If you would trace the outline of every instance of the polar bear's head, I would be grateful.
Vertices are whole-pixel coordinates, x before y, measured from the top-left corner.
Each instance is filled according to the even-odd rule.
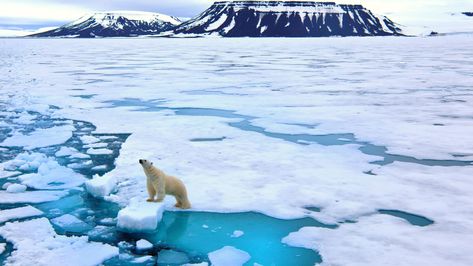
[[[146,169],[151,167],[152,165],[153,167],[153,163],[145,159],[140,159],[139,162],[142,166],[142,167]]]

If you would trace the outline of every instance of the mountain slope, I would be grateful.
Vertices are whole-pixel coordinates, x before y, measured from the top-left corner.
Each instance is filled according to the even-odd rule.
[[[224,2],[215,2],[211,7],[195,18],[181,24],[173,32],[179,35],[191,34],[204,35],[209,34],[230,37],[317,37],[340,36],[377,36],[402,35],[401,29],[396,24],[386,17],[378,17],[360,5],[340,5],[330,2],[296,1],[226,1]]]
[[[155,34],[172,29],[181,23],[179,19],[169,16],[157,13],[124,11],[117,11],[113,12],[100,12],[84,16],[77,20],[62,26],[56,29],[36,34],[30,35],[33,37],[78,37],[83,38],[106,37],[124,37]]]

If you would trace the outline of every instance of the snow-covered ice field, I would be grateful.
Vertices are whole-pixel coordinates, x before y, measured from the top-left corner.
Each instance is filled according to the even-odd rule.
[[[473,194],[473,35],[430,38],[215,39],[96,39],[92,40],[26,39],[0,39],[0,252],[0,261],[8,265],[28,265],[33,257],[39,264],[63,265],[73,258],[76,265],[178,263],[228,264],[228,257],[238,265],[310,265],[321,263],[328,265],[472,265],[473,215],[471,208]],[[138,161],[147,158],[167,173],[180,177],[186,184],[193,209],[189,212],[175,211],[173,197],[166,197],[162,220],[156,231],[138,234],[116,231],[118,209],[129,207],[122,214],[128,222],[144,217],[150,221],[162,214],[159,208],[140,203],[146,200],[145,176]],[[143,251],[135,245],[141,238],[153,244],[153,248]]]

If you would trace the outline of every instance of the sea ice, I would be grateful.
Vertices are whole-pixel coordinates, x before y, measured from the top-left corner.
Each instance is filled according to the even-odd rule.
[[[78,150],[74,148],[68,147],[61,147],[55,154],[56,157],[63,157],[70,156],[74,154],[78,153]]]
[[[240,230],[236,230],[232,233],[231,237],[234,238],[238,238],[244,235],[244,232]]]
[[[153,248],[153,244],[148,241],[145,239],[141,239],[136,242],[136,249],[140,251],[152,249],[150,248]]]
[[[6,265],[29,265],[33,262],[37,265],[47,265],[60,266],[64,265],[81,266],[93,266],[101,264],[104,261],[118,255],[118,248],[102,243],[89,242],[86,236],[82,237],[68,237],[56,234],[52,226],[46,218],[41,218],[23,222],[8,223],[0,228],[0,235],[13,244],[15,249],[6,261]]]
[[[63,126],[58,126],[50,128],[42,129],[37,129],[31,133],[25,135],[19,132],[15,132],[12,136],[4,140],[0,145],[0,146],[15,147],[23,147],[28,150],[32,150],[36,148],[45,147],[62,144],[72,137],[72,132],[74,129],[74,127],[70,125],[65,125]]]
[[[133,232],[152,231],[156,229],[158,225],[162,218],[165,207],[164,203],[152,202],[146,202],[143,198],[141,202],[135,198],[127,207],[119,211],[118,215],[117,226],[120,230],[129,232]]]
[[[26,191],[27,187],[25,185],[19,184],[10,184],[6,189],[7,192],[10,193],[21,193]]]
[[[14,172],[8,171],[4,171],[0,170],[0,179],[12,177],[14,177],[20,174],[22,173],[18,171],[12,171]]]
[[[65,232],[69,232],[80,233],[88,231],[92,229],[92,227],[88,224],[84,222],[76,217],[70,214],[66,214],[59,217],[52,219],[51,222]]]
[[[18,177],[18,178],[23,184],[35,189],[62,189],[71,188],[79,186],[84,183],[86,179],[81,175],[66,167],[59,165],[55,159],[48,157],[44,157],[38,154],[35,158],[39,157],[43,159],[39,163],[34,165],[36,167],[31,167],[29,162],[24,162],[28,169],[32,169],[36,168],[38,173],[25,174]],[[36,158],[35,160],[32,162],[36,162]]]
[[[87,150],[87,154],[94,155],[108,155],[113,154],[113,150],[108,149],[104,148],[94,149],[95,148],[91,148]]]
[[[251,257],[247,252],[240,250],[230,246],[226,246],[210,253],[208,255],[211,265],[220,266],[240,266],[246,263]]]
[[[108,177],[104,176],[95,175],[92,179],[85,182],[86,188],[89,193],[95,197],[100,198],[102,198],[108,195],[113,192],[116,188],[117,183],[115,178]]]
[[[39,216],[43,214],[43,212],[33,207],[28,205],[28,206],[11,209],[4,210],[0,210],[0,223],[2,223],[15,219],[21,219],[35,216]]]
[[[0,204],[24,203],[40,203],[44,202],[55,201],[67,195],[69,193],[66,191],[27,191],[20,193],[9,193],[5,191],[0,191]]]
[[[81,141],[85,144],[90,144],[100,142],[100,139],[96,138],[97,137],[86,135],[88,136],[82,136],[80,137]]]

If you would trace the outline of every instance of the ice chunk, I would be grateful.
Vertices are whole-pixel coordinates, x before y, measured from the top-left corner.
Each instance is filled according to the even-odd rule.
[[[91,170],[96,171],[104,171],[108,169],[107,165],[98,165],[100,166],[96,166],[92,168],[91,169]]]
[[[117,225],[120,230],[125,231],[131,232],[152,231],[156,229],[160,221],[161,221],[164,210],[164,203],[148,202],[141,202],[134,200],[125,208],[119,211]]]
[[[87,150],[87,154],[94,155],[108,155],[113,154],[113,151],[109,149],[104,148],[100,149],[95,149],[91,148]]]
[[[14,177],[20,174],[22,173],[18,171],[9,172],[11,171],[4,171],[0,170],[0,179],[12,177]]]
[[[106,260],[118,255],[118,248],[105,244],[93,242],[89,242],[87,237],[68,237],[61,235],[57,235],[50,223],[45,217],[24,222],[7,223],[2,227],[0,227],[0,235],[8,241],[13,243],[15,250],[6,260],[6,265],[29,265],[33,262],[37,265],[53,265],[90,266],[99,265]]]
[[[132,260],[132,263],[134,263],[138,264],[147,262],[149,260],[153,259],[153,256],[147,255],[148,256],[143,256],[136,258]]]
[[[92,229],[92,227],[86,223],[74,216],[69,214],[66,214],[59,217],[52,219],[51,222],[65,232],[81,233]]]
[[[232,233],[231,237],[234,238],[238,238],[244,235],[244,232],[240,230],[236,230]]]
[[[30,133],[25,135],[19,132],[15,132],[12,136],[4,140],[0,145],[10,147],[23,147],[28,150],[31,150],[36,148],[45,147],[62,144],[72,137],[72,132],[74,129],[74,127],[70,125],[66,125],[62,126],[58,126],[50,128],[42,129],[40,128]]]
[[[109,145],[107,143],[99,142],[97,143],[95,143],[84,145],[84,148],[105,148]]]
[[[19,184],[12,184],[7,187],[6,191],[10,193],[21,193],[26,191],[27,187],[25,185]]]
[[[89,144],[96,143],[100,141],[101,140],[93,136],[81,136],[80,139],[84,144]]]
[[[69,157],[72,159],[89,159],[90,157],[90,155],[78,152],[78,153],[73,154]]]
[[[72,169],[79,169],[90,168],[93,164],[94,163],[90,160],[87,161],[79,163],[72,163],[67,165],[67,167],[71,168]]]
[[[191,263],[183,264],[183,266],[208,266],[208,263],[206,262],[202,262],[200,263]]]
[[[23,203],[39,203],[53,201],[57,200],[67,195],[69,193],[66,191],[28,191],[20,193],[9,193],[5,191],[0,191],[0,204]]]
[[[60,189],[71,188],[79,186],[83,184],[86,179],[82,175],[75,172],[71,169],[60,165],[52,158],[48,158],[48,161],[42,163],[38,168],[38,173],[28,174],[22,175],[18,177],[21,182],[29,187],[37,189]]]
[[[8,187],[9,186],[13,183],[7,182],[2,185],[2,189],[6,190]]]
[[[147,250],[153,248],[153,244],[148,241],[145,239],[141,239],[136,242],[136,249],[140,251]]]
[[[78,150],[74,148],[66,147],[61,147],[60,150],[55,153],[55,156],[58,157],[63,157],[70,156],[74,154],[78,153]]]
[[[188,257],[185,253],[172,250],[163,250],[158,253],[158,259],[157,261],[158,265],[181,265],[189,262],[189,258]]]
[[[95,175],[92,179],[85,182],[86,188],[89,193],[93,196],[95,197],[102,198],[108,195],[113,192],[116,188],[117,182],[115,178],[113,177],[107,176],[103,176]]]
[[[10,220],[15,219],[21,219],[29,217],[38,216],[42,215],[44,213],[43,212],[33,207],[28,205],[29,206],[10,209],[4,210],[0,210],[0,223],[3,223]]]
[[[89,236],[89,240],[93,241],[106,242],[113,242],[115,241],[117,236],[115,227],[98,225],[100,226],[97,226],[86,234]]]
[[[2,252],[5,252],[6,248],[6,243],[0,243],[0,255],[4,253]]]
[[[208,255],[211,265],[218,266],[240,266],[247,262],[251,257],[247,252],[240,250],[230,246],[226,246],[210,253]]]

